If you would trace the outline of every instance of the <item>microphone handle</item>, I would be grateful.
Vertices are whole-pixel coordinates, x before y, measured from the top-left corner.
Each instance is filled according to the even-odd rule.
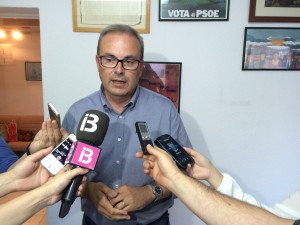
[[[79,175],[72,179],[72,180],[65,190],[64,190],[61,201],[62,201],[61,207],[60,208],[59,217],[62,218],[63,218],[68,214],[71,207],[77,196],[76,197],[76,193],[81,183],[82,183],[83,175]]]

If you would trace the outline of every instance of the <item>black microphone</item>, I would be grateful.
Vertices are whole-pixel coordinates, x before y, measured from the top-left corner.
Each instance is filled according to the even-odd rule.
[[[65,163],[71,163],[74,167],[78,166],[86,168],[92,170],[95,168],[98,158],[100,154],[101,150],[98,146],[102,144],[108,128],[109,122],[109,117],[105,113],[95,110],[89,110],[85,112],[80,121],[77,130],[77,142],[73,144],[72,148],[70,149],[68,157]],[[79,175],[74,178],[64,191],[61,201],[62,201],[59,214],[59,218],[64,218],[68,213],[72,205],[76,198],[76,193],[82,181],[83,175]]]

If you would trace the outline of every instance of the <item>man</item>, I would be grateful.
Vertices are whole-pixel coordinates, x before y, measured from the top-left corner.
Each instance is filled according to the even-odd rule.
[[[89,109],[99,110],[107,114],[110,119],[110,124],[103,143],[101,146],[102,150],[96,169],[88,174],[88,180],[85,192],[82,199],[82,208],[84,212],[83,225],[90,225],[98,224],[105,225],[121,224],[128,225],[146,224],[157,225],[169,225],[168,209],[173,205],[173,199],[171,193],[166,189],[155,184],[151,178],[143,173],[141,161],[135,158],[135,152],[140,146],[135,129],[135,121],[146,121],[151,132],[152,138],[168,133],[180,143],[185,146],[191,146],[182,122],[174,105],[171,101],[163,96],[141,87],[138,84],[144,64],[143,60],[144,52],[143,38],[134,29],[126,25],[113,25],[105,28],[101,33],[98,43],[96,61],[100,79],[102,83],[101,88],[97,91],[73,104],[66,114],[62,124],[65,129],[71,133],[76,131],[80,119],[84,112]]]
[[[263,209],[240,201],[225,195],[223,195],[199,182],[195,179],[183,174],[176,165],[173,159],[166,152],[159,148],[147,145],[147,150],[152,155],[146,155],[144,156],[139,152],[135,155],[139,158],[143,157],[145,159],[144,166],[144,172],[154,178],[156,182],[167,188],[179,198],[196,215],[207,224],[220,225],[265,225],[269,224],[276,225],[296,225],[300,224],[300,220],[296,221],[281,218]]]

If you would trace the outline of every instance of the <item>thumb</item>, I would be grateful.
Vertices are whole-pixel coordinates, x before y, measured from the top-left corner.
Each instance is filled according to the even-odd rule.
[[[107,194],[110,199],[114,198],[119,194],[114,190],[110,190]]]
[[[112,198],[116,197],[118,193],[113,189],[110,188],[103,183],[100,183],[100,186],[101,190],[103,193],[111,198]]]
[[[152,155],[157,157],[158,156],[161,154],[161,150],[162,152],[163,150],[156,146],[154,147],[149,144],[146,146],[148,152]]]
[[[147,152],[148,150],[150,154],[156,157],[161,157],[163,155],[167,154],[165,151],[160,148],[156,146],[154,147],[149,144],[147,146]]]
[[[49,147],[36,152],[33,154],[27,157],[31,157],[34,161],[39,161],[47,155],[53,150],[53,147],[51,146]]]

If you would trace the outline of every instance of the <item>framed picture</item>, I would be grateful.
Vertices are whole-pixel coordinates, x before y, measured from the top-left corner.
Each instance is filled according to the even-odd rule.
[[[220,21],[225,20],[226,22],[229,18],[229,0],[187,0],[159,0],[159,20],[162,21]]]
[[[300,1],[296,1],[290,0],[286,1],[278,0],[269,1],[271,0],[250,0],[249,22],[300,22]]]
[[[140,86],[147,88],[155,92],[163,95],[170,99],[174,103],[179,113],[180,105],[180,86],[181,78],[182,62],[144,62],[144,68],[139,82]]]
[[[25,62],[25,72],[26,80],[31,81],[41,81],[42,79],[42,73],[41,66],[41,62]]]
[[[242,69],[245,70],[300,70],[300,28],[293,28],[257,27],[246,27],[245,30],[244,42],[243,59]]]
[[[125,0],[121,1],[117,0],[72,0],[73,26],[73,32],[100,32],[105,27],[112,24],[124,24],[129,25],[135,29],[140,33],[150,33],[150,0]]]

